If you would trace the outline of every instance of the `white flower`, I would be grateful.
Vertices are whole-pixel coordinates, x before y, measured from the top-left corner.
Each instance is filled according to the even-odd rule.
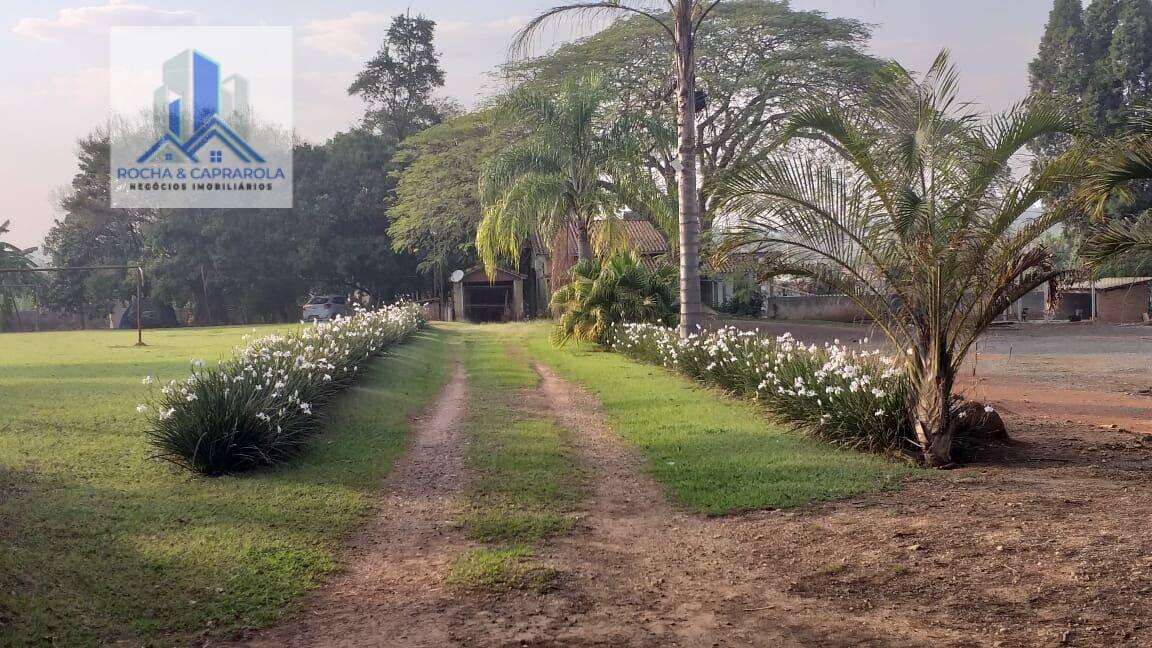
[[[994,413],[995,409],[991,406],[987,404],[984,408],[984,412],[987,413]]]
[[[299,406],[302,412],[306,414],[312,414],[312,409],[309,403],[300,402]]]
[[[884,416],[884,411],[882,410],[878,410],[874,413],[876,417],[880,417]]]
[[[264,422],[266,422],[270,421],[270,416],[269,416],[263,412],[259,412],[256,414],[256,418]]]
[[[167,419],[174,415],[176,409],[170,408],[161,412],[159,417],[162,421]]]
[[[331,375],[327,374],[324,374],[323,376],[323,380],[326,381],[331,381],[332,379]]]
[[[188,393],[186,396],[186,400],[187,402],[191,402],[197,400],[197,395],[193,393]]]
[[[136,408],[136,411],[141,414],[144,414],[148,412],[148,406],[144,404],[138,404]]]
[[[152,376],[150,375],[146,375],[142,380],[142,384],[147,386],[153,384],[154,380]]]

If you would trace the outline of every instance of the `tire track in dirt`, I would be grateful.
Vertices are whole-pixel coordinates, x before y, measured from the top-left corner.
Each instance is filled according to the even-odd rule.
[[[748,543],[749,528],[739,519],[705,519],[673,508],[659,486],[645,476],[643,459],[609,431],[600,414],[598,401],[585,391],[558,378],[548,367],[536,366],[553,413],[592,474],[590,499],[582,521],[572,536],[554,540],[542,557],[568,575],[561,583],[549,608],[564,611],[563,618],[506,628],[522,646],[928,646],[960,638],[944,630],[920,630],[898,616],[882,612],[846,615],[843,610],[784,592],[790,583],[774,571],[771,561],[758,561]],[[771,521],[757,530],[771,533]]]
[[[464,484],[464,424],[467,408],[468,383],[463,365],[456,361],[449,382],[414,427],[410,447],[386,479],[375,517],[357,537],[345,558],[348,569],[312,596],[303,613],[250,639],[245,645],[268,647],[299,646],[336,646],[352,648],[375,646],[450,645],[445,625],[428,622],[442,616],[454,597],[443,589],[443,574],[452,555],[468,543],[461,535],[455,521]]]

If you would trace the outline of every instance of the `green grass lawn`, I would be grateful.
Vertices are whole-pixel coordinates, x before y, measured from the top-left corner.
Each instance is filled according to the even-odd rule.
[[[532,354],[564,377],[587,388],[600,397],[610,428],[644,452],[651,475],[665,486],[671,499],[690,510],[714,516],[770,507],[788,507],[892,487],[920,471],[874,456],[839,450],[771,424],[754,404],[731,399],[658,367],[638,363],[619,355],[579,345],[554,350],[548,342],[545,324],[508,325],[507,335],[518,336]]]
[[[403,448],[410,416],[432,398],[445,379],[442,333],[427,331],[372,363],[364,378],[329,410],[327,430],[316,438],[312,449],[288,466],[235,477],[196,478],[152,458],[144,436],[145,421],[134,409],[147,393],[140,379],[147,374],[163,380],[187,376],[191,357],[211,361],[229,354],[249,327],[147,331],[148,348],[132,348],[135,332],[105,331],[0,335],[0,645],[87,645],[123,641],[133,644],[185,644],[200,633],[215,635],[270,623],[299,602],[299,595],[334,568],[342,542],[373,505],[379,482]]]

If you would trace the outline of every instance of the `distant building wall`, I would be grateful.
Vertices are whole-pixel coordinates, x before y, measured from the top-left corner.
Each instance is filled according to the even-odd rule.
[[[1099,321],[1111,323],[1133,323],[1142,321],[1145,314],[1149,312],[1149,283],[1135,284],[1129,288],[1120,288],[1104,291],[1097,291],[1097,317]]]
[[[843,322],[851,322],[871,319],[864,311],[847,297],[841,296],[811,295],[807,296],[780,296],[766,298],[764,308],[764,317],[771,319],[790,320],[819,320]]]

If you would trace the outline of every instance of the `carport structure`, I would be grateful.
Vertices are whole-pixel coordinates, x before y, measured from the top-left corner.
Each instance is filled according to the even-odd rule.
[[[505,268],[498,268],[494,277],[489,278],[481,266],[476,266],[464,272],[463,278],[453,284],[453,304],[454,319],[460,321],[483,322],[496,322],[517,321],[523,318],[524,310],[524,299],[523,286],[525,275]]]

